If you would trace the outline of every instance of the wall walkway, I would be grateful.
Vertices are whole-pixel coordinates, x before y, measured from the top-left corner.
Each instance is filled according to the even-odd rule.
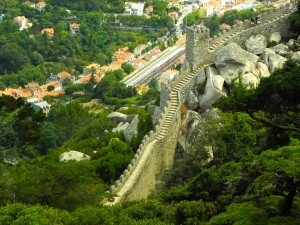
[[[205,30],[200,31],[192,28],[187,32],[187,39],[186,50],[187,48],[186,70],[182,72],[178,79],[173,82],[171,86],[170,96],[164,97],[165,101],[163,110],[157,126],[145,136],[134,157],[126,169],[120,177],[110,189],[110,192],[117,196],[112,199],[105,201],[105,205],[113,205],[121,202],[125,200],[139,200],[147,197],[155,188],[157,177],[166,170],[170,169],[172,166],[177,143],[177,139],[181,124],[181,115],[180,106],[184,103],[189,91],[195,84],[196,75],[201,72],[204,68],[213,63],[215,51],[224,45],[233,42],[242,45],[245,40],[251,35],[261,33],[269,35],[273,32],[278,31],[284,36],[288,35],[289,24],[288,23],[288,17],[295,11],[289,11],[285,8],[282,8],[277,11],[262,15],[261,18],[262,23],[254,27],[251,26],[250,21],[247,21],[241,25],[235,27],[228,32],[224,33],[220,36],[209,39],[209,31]]]

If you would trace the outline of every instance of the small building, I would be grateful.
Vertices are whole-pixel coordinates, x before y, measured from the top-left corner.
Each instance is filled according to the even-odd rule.
[[[62,90],[62,86],[60,82],[56,81],[52,81],[44,85],[42,85],[39,87],[39,91],[48,91],[48,89],[51,85],[52,86],[54,87],[53,91],[60,91]]]
[[[131,63],[130,61],[130,65],[131,65],[136,69],[140,67],[146,63],[148,61],[146,61],[142,59],[134,59]]]
[[[112,62],[119,60],[121,60],[125,62],[129,62],[133,60],[134,58],[134,54],[130,52],[128,52],[128,48],[126,47],[124,48],[117,50],[119,51],[114,52],[113,56],[112,57]]]
[[[143,58],[144,59],[147,61],[148,61],[156,57],[160,52],[160,50],[159,49],[155,49],[151,51],[146,54]]]
[[[96,63],[91,63],[93,64],[90,64],[83,68],[83,74],[86,75],[92,73],[99,73],[100,69],[100,64]]]
[[[58,72],[57,76],[59,79],[59,80],[63,82],[64,81],[68,79],[72,84],[75,80],[75,76],[74,76],[69,73],[65,71],[63,71],[59,73]]]
[[[178,76],[179,75],[179,71],[177,70],[169,70],[167,71],[166,71],[161,74],[161,78],[165,79],[169,81],[170,81],[174,80],[175,76]]]
[[[31,103],[35,103],[39,102],[39,99],[35,97],[31,97],[33,98],[29,98],[25,100],[25,102],[31,104]]]
[[[75,23],[71,23],[73,24],[70,24],[69,29],[70,27],[71,36],[76,36],[80,34],[80,24]]]
[[[143,15],[144,7],[144,3],[127,2],[125,2],[125,15],[134,15],[141,16]]]
[[[37,110],[41,110],[45,113],[48,114],[50,110],[51,106],[47,101],[44,101],[40,102],[36,102],[30,103],[34,110],[39,111]]]
[[[35,7],[37,10],[41,12],[46,6],[47,4],[45,2],[41,1],[42,2],[38,2]]]
[[[0,12],[0,20],[2,20],[5,16],[5,14],[1,14]]]
[[[134,49],[134,53],[135,57],[140,56],[142,53],[147,47],[147,45],[145,44],[143,44],[138,46]]]
[[[109,66],[103,66],[101,67],[100,68],[100,73],[99,71],[100,77],[101,78],[103,78],[107,72],[115,71],[113,70],[115,69]]]
[[[92,74],[88,74],[84,76],[82,76],[77,80],[73,83],[75,84],[86,83],[90,81],[92,81],[93,77],[93,75]]]
[[[110,64],[111,68],[113,68],[115,70],[120,69],[122,64],[124,63],[124,61],[119,59],[120,60],[115,61]]]
[[[29,84],[25,85],[25,89],[29,90],[30,91],[32,95],[36,95],[38,93],[40,85],[37,83],[27,83]]]
[[[2,91],[0,91],[0,96],[5,95],[11,96],[17,99],[17,98],[21,97],[28,98],[32,96],[31,92],[29,90],[20,88],[16,89],[17,88],[6,88],[6,90]]]
[[[32,22],[31,24],[28,19],[24,16],[18,16],[14,18],[14,22],[18,24],[20,28],[18,29],[21,31],[25,29],[27,29],[31,27],[32,26]]]
[[[52,28],[45,28],[42,30],[41,31],[42,34],[46,34],[48,38],[50,38],[54,37],[54,29]]]

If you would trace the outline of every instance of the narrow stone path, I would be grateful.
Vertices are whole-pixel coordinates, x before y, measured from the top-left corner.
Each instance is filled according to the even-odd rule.
[[[178,93],[183,86],[186,85],[187,82],[196,75],[199,70],[206,67],[208,65],[203,65],[199,67],[195,70],[196,71],[190,73],[183,78],[171,91],[171,106],[164,121],[161,129],[156,137],[157,140],[159,140],[164,138],[170,126],[174,116],[176,112],[178,107],[180,107],[179,103],[178,94]]]
[[[288,13],[285,13],[276,17],[269,21],[256,26],[251,27],[247,29],[241,31],[237,31],[227,36],[223,39],[215,44],[209,47],[209,51],[211,52],[215,51],[215,49],[221,46],[227,42],[229,40],[235,36],[246,31],[257,28],[259,26],[263,26],[267,24],[273,23],[273,22],[282,18],[286,16],[291,14],[291,12],[286,12]]]

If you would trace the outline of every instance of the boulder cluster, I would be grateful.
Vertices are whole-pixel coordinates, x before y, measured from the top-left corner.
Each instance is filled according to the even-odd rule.
[[[203,130],[198,127],[203,127],[209,118],[213,117],[217,117],[216,111],[213,107],[212,104],[221,98],[227,96],[230,91],[230,87],[232,83],[237,81],[241,82],[248,88],[257,87],[262,79],[270,76],[276,69],[280,69],[289,58],[300,63],[300,36],[297,40],[291,39],[285,43],[281,43],[281,37],[279,32],[271,34],[268,40],[261,34],[255,35],[246,40],[244,44],[244,49],[234,43],[229,44],[219,49],[215,55],[215,61],[213,65],[199,71],[195,83],[195,89],[189,92],[186,100],[186,104],[190,110],[188,110],[186,115],[182,122],[181,129],[178,140],[179,146],[186,152],[195,150],[191,144],[194,139],[200,140],[203,139]],[[213,157],[212,151],[208,151],[209,155]],[[204,146],[205,147],[213,148],[211,146]]]
[[[231,82],[239,81],[247,87],[249,88],[258,86],[262,78],[268,77],[277,69],[282,68],[285,62],[290,58],[296,61],[300,62],[300,51],[298,51],[300,44],[299,37],[298,40],[291,39],[285,44],[281,43],[281,38],[280,33],[276,32],[270,36],[268,40],[262,35],[260,34],[252,36],[244,42],[245,50],[233,42],[221,48],[216,52],[214,65],[208,67],[197,74],[196,86],[202,85],[204,88],[203,92],[199,93],[199,88],[191,91],[188,96],[186,103],[189,108],[193,110],[198,110],[202,112],[212,108],[212,104],[219,99],[227,95],[230,89]],[[267,47],[267,43],[271,46],[273,47]]]
[[[108,118],[117,121],[115,122],[119,122],[118,126],[111,131],[114,132],[123,132],[124,138],[126,142],[130,142],[132,138],[138,134],[138,126],[139,120],[138,115],[128,115],[118,112],[113,112],[108,115]]]

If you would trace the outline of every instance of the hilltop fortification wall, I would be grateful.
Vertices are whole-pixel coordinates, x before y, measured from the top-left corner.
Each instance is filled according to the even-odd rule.
[[[240,24],[236,24],[229,31],[224,31],[217,36],[210,38],[208,34],[207,28],[197,26],[189,27],[187,31],[186,54],[185,70],[192,71],[204,64],[213,63],[216,51],[221,47],[225,45],[234,42],[244,48],[244,41],[252,35],[263,34],[267,39],[274,32],[279,32],[283,38],[290,38],[290,29],[289,18],[293,12],[287,7],[283,7],[273,11],[266,12],[260,15],[260,24],[256,25],[251,24],[250,20],[247,20]]]
[[[110,189],[110,192],[115,195],[114,200],[106,201],[105,205],[110,205],[118,203],[124,200],[136,200],[146,198],[156,186],[157,176],[172,167],[176,147],[177,143],[177,139],[181,124],[181,112],[180,107],[185,101],[189,92],[194,86],[197,73],[208,65],[214,62],[215,51],[224,45],[229,43],[234,42],[242,46],[245,40],[251,35],[260,33],[269,37],[270,34],[276,31],[280,32],[283,37],[288,37],[289,33],[289,28],[288,17],[292,14],[287,9],[283,8],[278,10],[261,15],[261,24],[256,26],[251,26],[250,21],[246,21],[242,24],[236,25],[230,30],[217,37],[209,38],[209,29],[198,27],[189,28],[187,32],[186,53],[186,59],[184,67],[180,75],[172,85],[170,89],[161,91],[161,115],[158,123],[153,130],[146,135],[143,140],[130,164],[120,177]]]

